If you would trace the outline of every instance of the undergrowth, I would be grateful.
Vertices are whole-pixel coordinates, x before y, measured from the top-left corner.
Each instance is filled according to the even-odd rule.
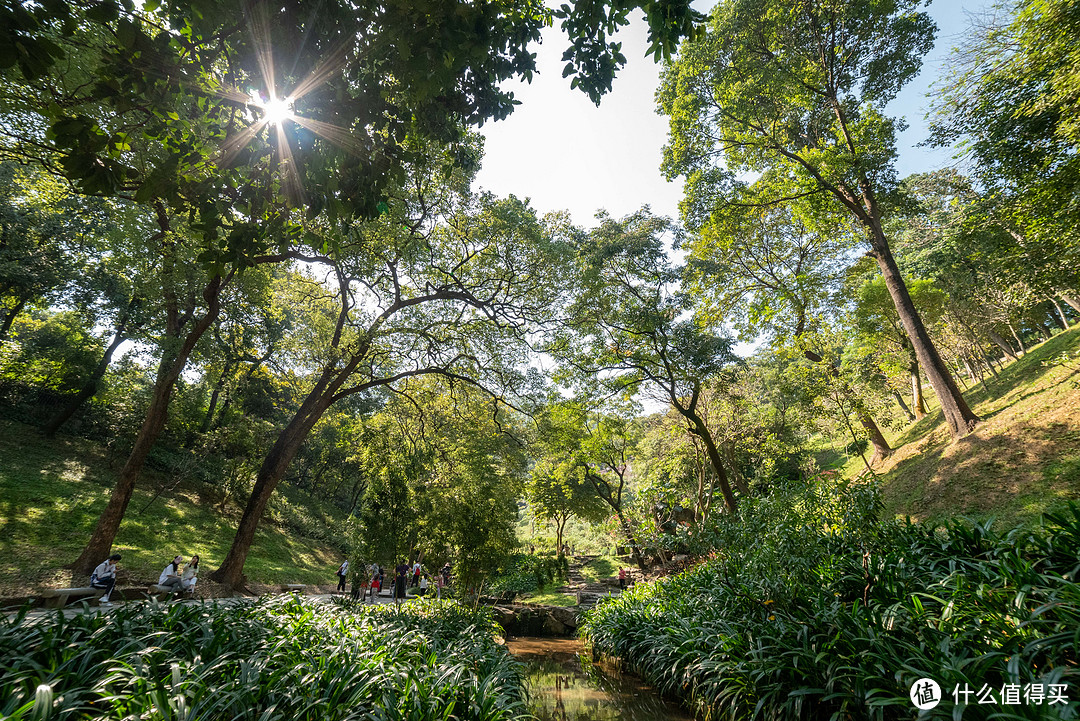
[[[909,691],[915,681],[926,676],[940,683],[944,701],[921,718],[1075,718],[1075,704],[1001,703],[1002,688],[1034,684],[1078,694],[1077,648],[1080,643],[1080,509],[1074,504],[1064,514],[1047,516],[1041,528],[996,532],[989,523],[953,521],[941,528],[880,519],[877,495],[869,486],[832,488],[822,483],[776,489],[769,498],[749,501],[711,530],[710,544],[723,550],[708,562],[677,577],[635,587],[589,613],[582,634],[595,651],[617,657],[665,693],[677,696],[710,719],[893,719],[914,717]],[[982,704],[955,691],[985,687],[993,689],[994,704]]]
[[[260,719],[376,719],[380,720],[473,719],[491,721],[519,717],[525,710],[519,667],[495,640],[495,627],[488,613],[451,602],[428,602],[400,607],[340,603],[329,605],[300,599],[279,597],[250,604],[128,604],[115,612],[31,619],[25,613],[0,621],[0,654],[6,668],[0,687],[0,717],[7,719]]]

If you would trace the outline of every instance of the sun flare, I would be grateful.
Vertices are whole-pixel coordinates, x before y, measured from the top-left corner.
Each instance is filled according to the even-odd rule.
[[[279,125],[288,120],[293,119],[292,98],[273,98],[261,105],[266,122],[273,125]]]

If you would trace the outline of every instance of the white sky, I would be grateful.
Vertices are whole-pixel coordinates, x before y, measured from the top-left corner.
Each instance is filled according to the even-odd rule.
[[[523,82],[509,86],[522,103],[506,120],[485,125],[486,151],[477,185],[501,196],[512,194],[529,199],[540,213],[568,209],[577,225],[591,227],[596,210],[605,209],[615,217],[625,216],[648,203],[654,212],[677,218],[682,182],[666,183],[658,168],[667,134],[666,118],[656,114],[653,95],[658,84],[660,66],[644,56],[646,46],[644,21],[637,19],[619,35],[628,63],[598,108],[561,76],[561,55],[568,42],[557,27],[546,30],[544,43],[536,49],[539,74],[530,85]],[[968,26],[968,12],[984,12],[992,3],[988,0],[939,0],[927,9],[939,26],[936,47],[924,61],[922,74],[906,87],[888,109],[892,115],[903,116],[911,127],[898,138],[899,176],[941,168],[950,162],[950,152],[916,147],[926,136],[926,91],[942,70],[942,61]],[[694,5],[703,12],[711,5],[699,1]]]

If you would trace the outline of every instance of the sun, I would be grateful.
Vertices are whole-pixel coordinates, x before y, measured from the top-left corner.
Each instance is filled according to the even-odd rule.
[[[270,124],[279,126],[286,121],[294,119],[292,98],[272,98],[268,101],[260,105],[263,111],[265,121]]]

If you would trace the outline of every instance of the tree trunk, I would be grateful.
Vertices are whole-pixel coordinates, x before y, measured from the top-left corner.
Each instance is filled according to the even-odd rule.
[[[1057,317],[1064,331],[1069,329],[1069,322],[1060,305],[1054,297],[1047,296],[1057,312]]]
[[[121,471],[117,483],[88,543],[71,567],[75,574],[87,575],[108,555],[144,464],[166,422],[168,406],[177,380],[197,342],[214,321],[220,309],[220,294],[223,284],[220,276],[215,276],[203,291],[208,308],[203,317],[192,327],[174,357],[163,356],[149,407],[130,454]]]
[[[107,348],[97,366],[85,384],[72,400],[42,427],[42,433],[48,438],[54,437],[60,427],[70,419],[84,403],[95,395],[98,389],[102,378],[111,362],[112,355],[120,344],[126,339],[125,328],[126,322],[122,319],[117,328],[113,340]]]
[[[703,421],[697,413],[690,409],[677,406],[676,408],[692,423],[690,431],[701,439],[705,447],[707,456],[715,474],[727,506],[730,511],[735,511],[737,507],[737,501],[730,484],[719,452],[708,430]]]
[[[1078,313],[1080,313],[1080,299],[1070,294],[1064,292],[1060,292],[1059,295],[1062,299]]]
[[[917,420],[915,415],[906,404],[898,390],[893,389],[892,393],[899,406],[906,416],[909,422],[914,422]]]
[[[839,386],[838,390],[844,397],[849,399],[859,418],[860,423],[867,432],[869,440],[875,450],[872,461],[881,460],[890,456],[893,450],[885,438],[876,423],[840,376],[838,369],[831,364],[826,362],[822,356],[805,348],[802,355],[812,362],[826,365],[829,373]]]
[[[231,547],[220,567],[210,575],[210,580],[238,589],[243,585],[243,568],[259,523],[272,494],[316,422],[320,419],[332,402],[332,391],[327,391],[321,383],[300,408],[289,423],[279,434],[274,444],[265,457],[258,473]]]
[[[921,377],[917,361],[912,361],[909,365],[909,373],[913,397],[913,403],[912,405],[916,420],[920,420],[928,414],[928,410],[923,396],[921,384]]]
[[[868,433],[869,440],[874,449],[874,454],[871,459],[871,464],[889,457],[893,453],[891,447],[883,435],[879,427],[867,411],[864,410],[861,405],[856,404],[856,412],[859,418],[860,423]]]
[[[3,321],[0,325],[0,341],[5,340],[9,333],[15,319],[25,306],[29,298],[21,298],[18,302],[5,316]]]
[[[219,398],[226,381],[231,370],[231,362],[227,361],[224,366],[217,382],[211,396],[207,411],[201,424],[199,431],[200,434],[205,434],[209,431]]]
[[[987,331],[987,337],[1007,355],[1005,356],[1018,361],[1018,357],[1016,354],[1003,337],[999,334],[991,329]]]
[[[1014,326],[1010,323],[1007,323],[1008,326],[1012,335],[1013,335],[1020,349],[1020,356],[1026,355],[1027,351],[1025,346],[1020,336],[1017,332]]]
[[[954,439],[965,436],[973,430],[979,419],[977,415],[972,412],[933,343],[912,301],[880,225],[876,224],[871,227],[871,241],[873,252],[902,323],[914,349],[918,360],[938,398],[946,422]]]

